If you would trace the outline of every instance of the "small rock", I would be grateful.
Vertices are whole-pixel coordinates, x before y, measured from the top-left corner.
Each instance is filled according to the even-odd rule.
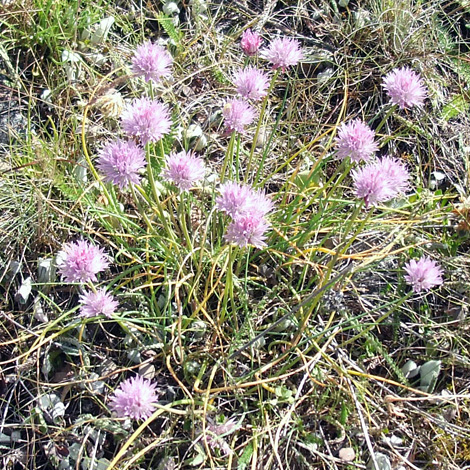
[[[140,366],[138,371],[140,376],[141,376],[146,379],[150,380],[154,378],[156,374],[156,370],[154,365],[146,363],[148,364],[143,364]]]
[[[347,462],[351,462],[355,460],[355,453],[354,449],[349,447],[350,448],[344,448],[340,449],[339,454],[339,458],[344,461]]]
[[[22,283],[20,287],[15,295],[15,301],[21,305],[25,305],[26,304],[31,293],[32,287],[32,282],[31,277],[27,277]]]

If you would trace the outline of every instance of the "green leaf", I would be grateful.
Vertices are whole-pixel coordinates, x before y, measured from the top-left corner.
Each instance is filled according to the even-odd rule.
[[[175,26],[171,17],[167,17],[164,13],[159,13],[157,16],[157,20],[168,35],[173,41],[178,48],[180,47],[180,43],[182,38],[183,38],[183,34],[181,30],[180,30]]]
[[[448,121],[453,118],[454,118],[463,113],[466,113],[470,106],[470,104],[464,95],[460,94],[453,97],[451,101],[444,106],[441,113],[441,117],[446,121]]]
[[[254,451],[252,442],[250,442],[245,448],[243,453],[240,457],[238,463],[238,470],[245,470],[248,466],[252,456],[253,452]]]
[[[434,389],[439,374],[441,369],[441,361],[437,360],[430,360],[421,366],[420,371],[420,385],[419,389],[424,391],[431,394]]]

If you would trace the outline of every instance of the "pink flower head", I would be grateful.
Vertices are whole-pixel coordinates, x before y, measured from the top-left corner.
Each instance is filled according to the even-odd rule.
[[[358,198],[366,200],[365,201],[366,208],[370,205],[376,205],[381,202],[394,198],[395,192],[390,185],[388,180],[384,174],[380,172],[380,171],[376,164],[370,164],[358,169],[352,171],[352,177],[354,182],[355,194]]]
[[[397,68],[388,73],[383,80],[383,86],[387,92],[392,103],[397,105],[402,109],[410,108],[414,106],[422,106],[427,95],[427,90],[420,76],[408,67]]]
[[[132,59],[132,69],[133,73],[139,76],[143,76],[146,82],[153,80],[157,82],[163,77],[172,74],[169,69],[172,64],[173,60],[170,54],[165,48],[150,41],[147,41],[138,46]]]
[[[353,170],[352,175],[354,181],[356,197],[364,198],[367,207],[391,199],[401,192],[405,191],[408,187],[409,173],[404,164],[396,159],[389,157],[384,157],[382,160],[369,164],[358,170]]]
[[[300,47],[300,42],[294,39],[286,38],[278,38],[273,40],[267,48],[261,51],[261,56],[273,64],[274,69],[280,68],[284,73],[287,67],[296,65],[303,57]]]
[[[66,282],[78,282],[97,281],[96,274],[106,269],[109,265],[104,253],[103,249],[90,244],[82,239],[75,242],[66,243],[63,247],[59,254],[60,261],[59,270]]]
[[[98,292],[88,292],[80,296],[81,307],[80,310],[80,316],[85,317],[94,317],[102,314],[109,318],[115,313],[118,303],[111,294],[108,294],[104,288],[96,290]]]
[[[151,416],[156,407],[157,397],[155,389],[156,385],[145,379],[140,376],[135,376],[122,382],[116,390],[110,400],[110,406],[119,418],[129,418],[137,420],[142,419],[144,420]]]
[[[240,215],[245,215],[249,213],[256,214],[261,217],[270,212],[274,206],[271,200],[261,191],[255,191],[249,186],[233,182],[225,182],[219,189],[220,195],[216,200],[217,209],[228,214],[233,218],[235,218]]]
[[[406,264],[404,268],[406,272],[405,279],[412,287],[414,292],[418,293],[422,291],[426,291],[435,286],[441,285],[443,282],[442,276],[443,270],[436,262],[425,256],[417,261],[415,260],[411,260]]]
[[[374,140],[375,133],[371,130],[369,126],[358,119],[357,119],[348,123],[343,123],[338,130],[338,135],[336,141],[337,154],[338,158],[343,159],[350,157],[351,160],[355,162],[360,162],[361,160],[368,161],[378,149],[378,147]]]
[[[196,181],[200,180],[204,177],[205,171],[204,163],[202,159],[196,156],[192,152],[188,152],[184,151],[177,153],[172,152],[166,159],[166,169],[164,170],[162,175],[164,179],[173,183],[183,191],[186,191],[190,189]]]
[[[121,117],[122,126],[126,134],[139,138],[144,146],[149,142],[157,142],[163,135],[168,133],[171,127],[171,121],[168,109],[166,106],[156,100],[152,101],[147,98],[134,99],[132,104],[125,109]]]
[[[258,69],[251,67],[239,71],[235,74],[234,83],[237,88],[237,92],[242,96],[248,99],[259,100],[266,96],[269,83],[269,79],[267,75]]]
[[[216,199],[217,209],[228,214],[233,218],[238,214],[245,212],[245,208],[250,205],[250,201],[253,194],[252,188],[248,186],[233,182],[226,182],[220,186],[219,190],[220,194]]]
[[[392,157],[387,156],[382,158],[378,164],[379,170],[385,175],[389,182],[390,186],[394,189],[396,193],[400,193],[405,191],[408,187],[408,181],[410,176],[408,171],[405,165],[400,161]]]
[[[226,102],[222,112],[227,130],[231,132],[235,131],[240,133],[244,133],[244,127],[252,123],[255,117],[255,112],[254,108],[244,101],[240,99],[231,99]]]
[[[118,139],[105,145],[99,152],[97,166],[99,170],[104,176],[104,181],[117,185],[122,189],[132,183],[138,184],[140,180],[139,171],[146,166],[146,160],[144,150],[134,142]]]
[[[262,40],[258,33],[250,31],[252,29],[248,29],[244,31],[242,36],[241,43],[242,51],[249,56],[255,55],[258,51],[261,44]]]
[[[241,247],[252,245],[258,248],[266,247],[265,238],[266,238],[265,233],[269,228],[269,224],[264,217],[257,213],[247,213],[236,217],[229,225],[225,237],[227,242],[236,244]]]

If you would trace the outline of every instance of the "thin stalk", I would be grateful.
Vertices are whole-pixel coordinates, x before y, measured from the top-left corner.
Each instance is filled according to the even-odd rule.
[[[258,122],[253,141],[251,148],[246,170],[244,181],[247,182],[251,169],[254,154],[256,146],[263,120],[263,119],[269,98],[276,81],[279,74],[279,69],[277,69],[274,74],[271,81],[267,94],[262,103],[262,108],[260,113]]]
[[[398,105],[391,105],[389,109],[385,115],[382,119],[378,126],[376,127],[375,132],[378,133],[384,125],[392,113],[396,110],[397,106]],[[375,119],[375,118],[370,121],[370,125]]]
[[[286,89],[282,103],[277,116],[272,132],[270,133],[269,140],[265,143],[265,147],[263,151],[261,160],[257,166],[258,168],[255,177],[253,181],[253,186],[257,186],[264,167],[265,162],[268,155],[271,144],[275,136],[280,122],[282,117],[282,114],[285,108],[287,98],[289,91],[289,84],[287,84]]]
[[[233,155],[235,136],[236,132],[232,132],[228,145],[224,160],[222,169],[220,175],[220,181],[223,183],[225,180],[225,174],[228,166],[229,168],[229,178],[231,175],[232,171],[233,159]]]
[[[186,217],[184,192],[182,190],[179,196],[178,212],[178,216],[187,245],[189,251],[193,251],[192,241],[187,228]]]
[[[135,201],[137,205],[140,214],[141,214],[145,221],[148,228],[151,233],[154,233],[154,228],[145,211],[141,204],[141,203],[138,197],[133,184],[130,184],[131,191],[133,198]]]
[[[224,296],[223,300],[221,313],[220,318],[220,323],[224,322],[226,318],[228,301],[230,297],[232,313],[235,313],[234,297],[233,280],[233,268],[238,249],[230,245],[229,250],[229,259],[226,274],[226,282],[224,292]]]

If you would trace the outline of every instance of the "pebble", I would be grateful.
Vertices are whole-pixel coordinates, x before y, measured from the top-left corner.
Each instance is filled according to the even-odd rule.
[[[354,461],[355,457],[355,452],[353,448],[341,448],[339,452],[339,458],[344,461],[346,462],[350,462]]]

